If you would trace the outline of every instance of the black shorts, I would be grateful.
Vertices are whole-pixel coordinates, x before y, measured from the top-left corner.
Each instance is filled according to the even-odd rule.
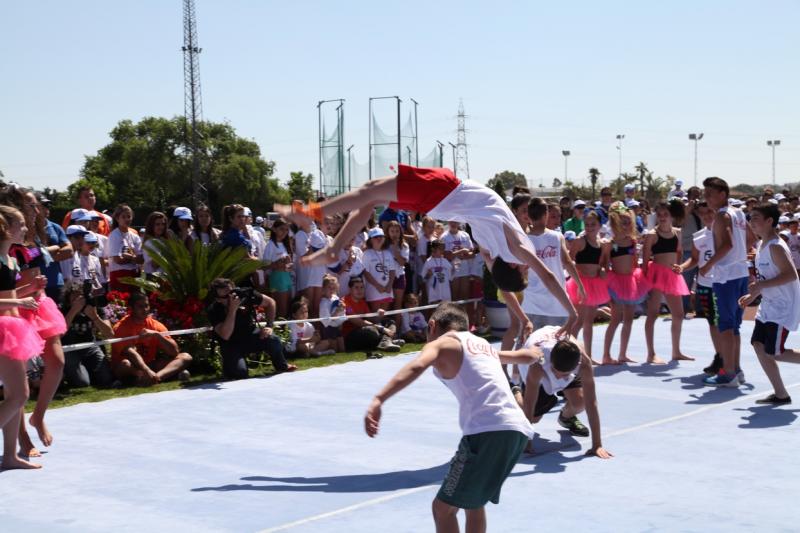
[[[697,285],[696,290],[696,295],[699,307],[702,313],[707,320],[710,326],[717,326],[718,321],[716,301],[713,288]]]
[[[556,395],[552,395],[545,392],[544,388],[540,386],[539,390],[539,394],[534,412],[534,417],[540,417],[547,413],[556,406],[559,401],[557,395],[563,396],[563,394],[560,390]],[[564,390],[582,388],[582,383],[579,376],[576,376],[574,380],[567,385]]]
[[[327,340],[332,340],[337,339],[342,336],[341,326],[337,327],[331,326],[324,326],[322,333],[321,338]]]
[[[766,353],[770,355],[781,355],[785,350],[785,341],[790,331],[774,322],[762,322],[756,319],[754,329],[751,338],[751,344],[758,342],[764,345]]]

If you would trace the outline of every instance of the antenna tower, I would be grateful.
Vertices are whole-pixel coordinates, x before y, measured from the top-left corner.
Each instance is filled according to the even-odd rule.
[[[469,179],[469,170],[467,149],[465,121],[466,117],[462,98],[459,103],[458,116],[458,129],[457,136],[456,159],[454,173],[462,179]]]
[[[206,190],[201,181],[200,170],[200,134],[197,127],[198,123],[202,121],[202,111],[201,92],[199,72],[199,54],[203,51],[198,45],[196,14],[194,0],[183,0],[183,9],[184,42],[182,48],[184,59],[184,114],[186,122],[186,129],[184,133],[186,152],[191,155],[192,165],[191,169],[192,193],[192,201],[195,207],[204,200]]]

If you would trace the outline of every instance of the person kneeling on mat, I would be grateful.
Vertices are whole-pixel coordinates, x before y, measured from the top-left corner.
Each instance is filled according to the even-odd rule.
[[[599,414],[591,360],[574,338],[559,340],[557,334],[559,326],[545,326],[529,336],[524,345],[525,349],[538,348],[544,355],[532,365],[520,365],[519,369],[525,388],[524,399],[519,387],[514,387],[513,392],[528,419],[531,423],[536,423],[558,403],[557,393],[562,393],[567,403],[558,415],[558,423],[575,436],[588,437],[591,433],[592,445],[587,454],[606,459],[613,455],[602,447]],[[591,431],[580,422],[576,415],[586,409]],[[532,443],[529,443],[526,452],[533,453]]]

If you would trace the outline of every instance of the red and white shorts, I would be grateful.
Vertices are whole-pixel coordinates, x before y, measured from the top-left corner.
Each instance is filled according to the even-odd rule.
[[[389,208],[396,210],[403,210],[427,213],[435,207],[457,187],[460,182],[450,170],[445,168],[421,168],[400,164],[397,178],[397,200],[389,204]]]

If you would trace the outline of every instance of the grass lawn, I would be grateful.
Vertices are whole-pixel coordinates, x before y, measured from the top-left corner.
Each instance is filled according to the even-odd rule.
[[[189,382],[183,383],[174,380],[149,387],[128,387],[117,389],[98,389],[93,387],[79,388],[57,392],[49,408],[53,409],[88,402],[98,402],[110,399],[171,390],[203,384],[226,381],[221,376],[214,374],[193,374]],[[298,366],[298,371],[319,367],[323,367],[353,361],[365,361],[365,351],[343,353],[315,358],[294,359],[289,362]],[[274,374],[273,368],[269,363],[250,369],[250,377],[257,377],[270,376]],[[384,354],[388,356],[417,351],[422,348],[423,344],[406,344],[398,354]],[[26,412],[31,412],[35,405],[35,400],[29,400],[26,406]]]

